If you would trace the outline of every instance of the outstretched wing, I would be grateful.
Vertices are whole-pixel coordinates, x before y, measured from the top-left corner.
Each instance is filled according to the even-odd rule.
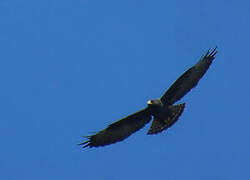
[[[165,104],[171,105],[182,98],[182,97],[194,87],[196,86],[199,80],[200,80],[207,70],[215,57],[216,53],[217,53],[216,48],[211,52],[208,49],[208,51],[196,64],[181,75],[171,86],[165,93],[161,98],[161,101]]]
[[[88,140],[87,141],[80,144],[78,145],[84,145],[83,148],[88,147],[95,147],[108,145],[123,140],[129,136],[133,133],[140,129],[151,120],[151,115],[148,109],[146,107],[145,109],[135,113],[122,119],[111,124],[106,128],[100,131],[96,134],[89,136],[87,136]]]

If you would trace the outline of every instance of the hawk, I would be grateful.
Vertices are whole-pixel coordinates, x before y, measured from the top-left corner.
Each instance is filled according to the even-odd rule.
[[[96,147],[103,146],[118,142],[123,140],[143,127],[153,119],[151,126],[147,134],[156,134],[166,130],[174,124],[175,124],[182,113],[185,107],[185,103],[174,105],[174,103],[181,99],[188,92],[197,85],[198,82],[206,72],[213,61],[217,52],[215,47],[210,53],[209,49],[206,54],[202,56],[200,60],[193,66],[182,74],[159,99],[155,99],[147,101],[147,107],[135,113],[115,122],[111,124],[106,128],[102,130],[97,133],[86,137],[88,140],[84,142],[79,144],[83,146],[83,148],[88,147]]]

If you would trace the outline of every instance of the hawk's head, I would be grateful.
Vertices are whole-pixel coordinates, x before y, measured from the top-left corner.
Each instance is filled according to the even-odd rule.
[[[154,100],[149,100],[147,103],[148,106],[151,107],[162,107],[163,105],[163,104],[160,99],[152,99]]]

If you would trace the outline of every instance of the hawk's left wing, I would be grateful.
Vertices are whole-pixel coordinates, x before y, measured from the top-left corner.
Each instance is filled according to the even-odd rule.
[[[145,126],[151,119],[151,115],[147,107],[145,109],[135,113],[122,119],[111,124],[106,128],[91,136],[87,136],[88,140],[87,141],[80,144],[78,145],[84,145],[83,148],[88,147],[95,147],[108,145],[123,140],[129,136],[133,133]]]
[[[207,70],[215,57],[216,53],[217,53],[216,48],[211,52],[208,51],[196,64],[181,75],[171,86],[165,93],[161,98],[161,101],[165,104],[171,105],[182,98],[182,97],[194,87],[196,86],[199,80],[200,80]]]

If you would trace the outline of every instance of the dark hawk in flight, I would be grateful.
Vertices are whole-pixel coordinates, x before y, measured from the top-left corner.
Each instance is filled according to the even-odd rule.
[[[206,54],[192,67],[183,73],[170,87],[159,99],[149,100],[147,103],[147,107],[137,112],[122,119],[111,124],[106,128],[91,136],[86,136],[88,140],[78,145],[83,145],[83,148],[88,147],[96,147],[103,146],[118,142],[123,140],[146,125],[153,118],[151,126],[147,134],[156,134],[168,129],[170,127],[176,122],[182,113],[185,107],[185,103],[174,105],[175,102],[179,100],[188,92],[194,87],[196,86],[198,82],[202,77],[208,69],[214,59],[217,52],[216,48],[211,52],[208,50]]]

